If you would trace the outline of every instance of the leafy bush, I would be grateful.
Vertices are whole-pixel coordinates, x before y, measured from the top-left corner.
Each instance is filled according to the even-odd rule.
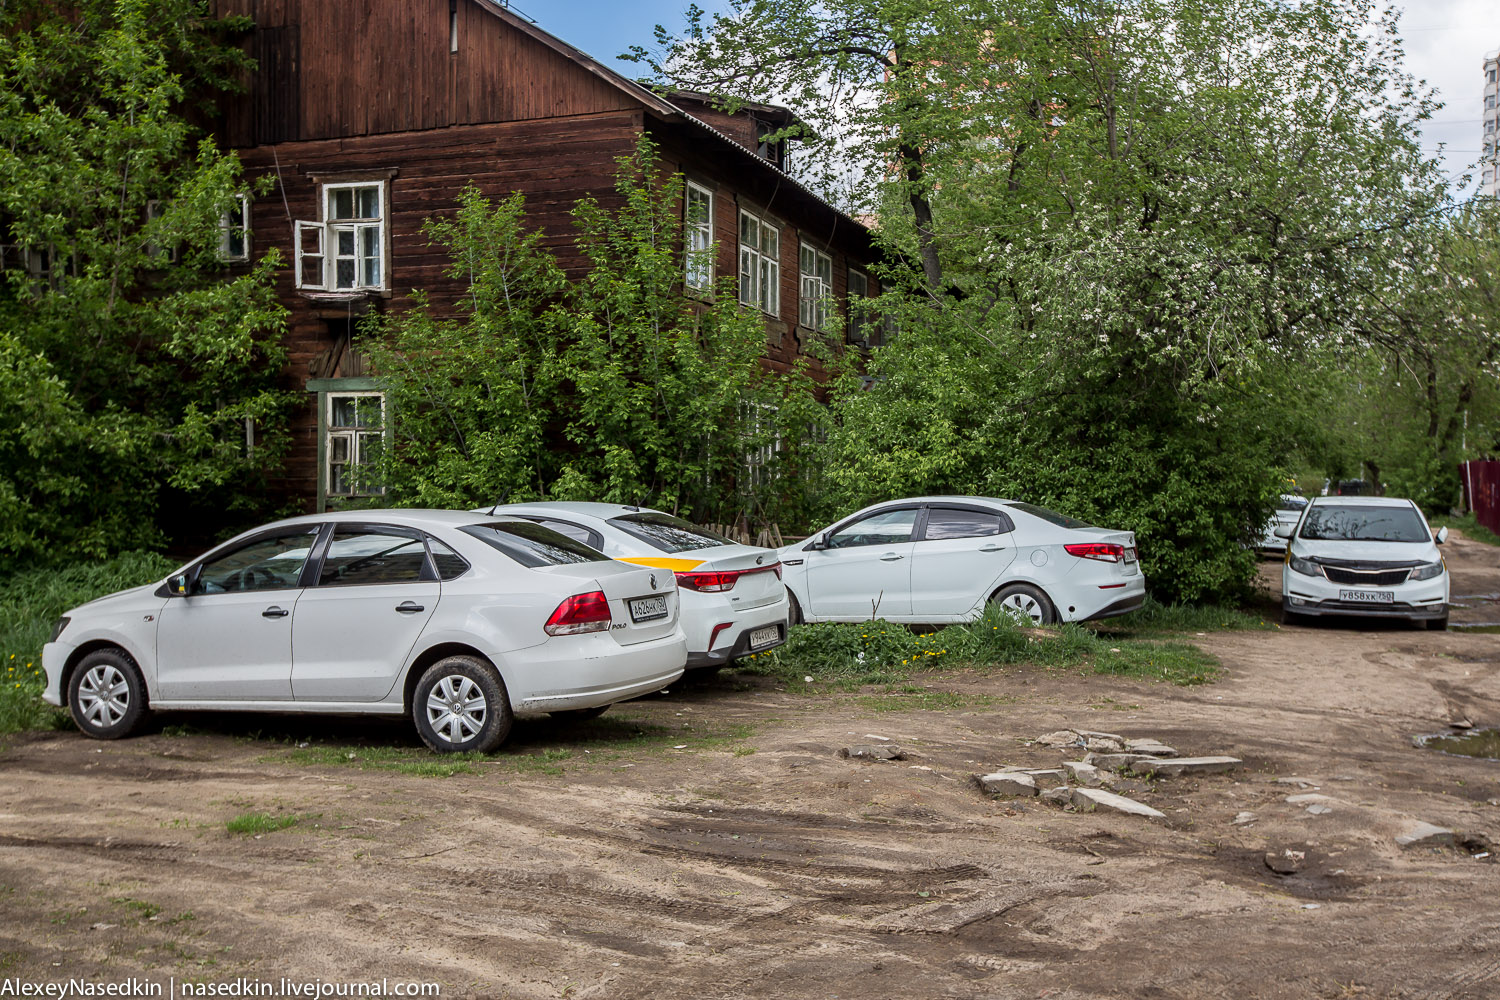
[[[0,733],[47,727],[64,723],[66,716],[39,700],[45,683],[40,654],[57,618],[68,609],[114,592],[164,578],[177,564],[163,555],[150,552],[128,552],[100,562],[78,563],[55,569],[33,568],[0,579],[0,661],[5,665],[4,681],[0,688]]]

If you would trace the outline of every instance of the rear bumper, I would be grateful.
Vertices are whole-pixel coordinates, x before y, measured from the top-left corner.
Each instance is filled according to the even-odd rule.
[[[1145,599],[1144,588],[1139,594],[1135,594],[1117,601],[1091,616],[1092,619],[1100,619],[1114,617],[1130,613],[1139,609],[1144,605]]]
[[[1073,608],[1072,612],[1061,606],[1064,602],[1054,598],[1054,603],[1059,605],[1061,621],[1086,621],[1126,614],[1141,607],[1146,598],[1146,583],[1144,574],[1138,571],[1113,585],[1094,582],[1072,581],[1072,593],[1067,595],[1071,600],[1067,602]]]
[[[503,671],[515,711],[544,712],[605,706],[660,691],[682,675],[687,653],[687,643],[680,629],[675,629],[669,636],[621,647],[607,634],[565,637],[520,651],[507,661]]]
[[[778,647],[786,642],[788,633],[788,622],[784,613],[780,619],[744,627],[731,645],[723,644],[722,635],[719,644],[720,648],[706,652],[688,653],[687,670],[720,667],[752,653],[749,644],[751,633],[761,628],[772,626],[778,627],[778,639],[774,642],[760,647],[753,652],[760,653]]]

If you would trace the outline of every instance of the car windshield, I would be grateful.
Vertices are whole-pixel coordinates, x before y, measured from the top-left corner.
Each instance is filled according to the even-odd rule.
[[[522,565],[531,568],[609,560],[602,553],[547,527],[527,521],[467,525],[459,529],[503,553]]]
[[[1282,496],[1277,504],[1277,511],[1297,513],[1301,511],[1307,507],[1308,503],[1307,499],[1299,497],[1289,496]]]
[[[1090,523],[1066,516],[1046,508],[1026,503],[1012,503],[1007,505],[1012,508],[1042,519],[1056,526],[1070,529],[1092,527]]]
[[[734,544],[731,540],[709,530],[696,526],[681,518],[658,512],[638,512],[611,518],[609,522],[634,537],[663,552],[672,553]]]
[[[1412,506],[1379,506],[1318,504],[1311,507],[1304,516],[1299,538],[1311,540],[1399,542],[1426,542],[1430,537],[1420,514]]]

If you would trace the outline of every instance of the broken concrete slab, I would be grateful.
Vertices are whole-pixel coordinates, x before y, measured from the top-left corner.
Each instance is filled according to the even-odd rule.
[[[1107,770],[1122,770],[1131,769],[1136,762],[1157,761],[1161,759],[1149,755],[1130,753],[1112,753],[1108,754],[1090,753],[1084,755],[1083,762]]]
[[[1060,805],[1068,805],[1072,804],[1072,797],[1073,789],[1065,785],[1049,789],[1041,794],[1041,798],[1045,801],[1051,802]]]
[[[1166,820],[1165,814],[1149,806],[1119,794],[1101,789],[1075,787],[1071,791],[1071,801],[1075,809],[1082,811],[1102,810],[1143,817],[1155,820]]]
[[[985,793],[1012,796],[1035,796],[1038,792],[1036,781],[1032,776],[1021,772],[998,772],[976,777],[976,781]]]
[[[1089,750],[1104,753],[1122,752],[1125,748],[1123,741],[1105,737],[1088,737],[1085,744]]]
[[[906,760],[906,754],[900,747],[892,744],[882,745],[859,745],[842,748],[839,752],[839,756],[843,758],[877,760]]]
[[[1186,774],[1205,774],[1226,772],[1235,769],[1243,763],[1240,759],[1227,756],[1211,756],[1207,757],[1179,758],[1165,760],[1147,758],[1130,764],[1130,770],[1139,773],[1153,774],[1158,777],[1174,777]]]
[[[1429,848],[1452,847],[1455,842],[1454,831],[1424,822],[1418,822],[1404,833],[1394,839],[1401,848]]]
[[[1159,757],[1175,757],[1179,755],[1175,749],[1154,739],[1126,739],[1125,744],[1125,750],[1129,752],[1146,754]]]
[[[1060,748],[1082,745],[1084,741],[1079,734],[1071,730],[1060,730],[1038,736],[1034,742],[1046,746]]]
[[[1089,787],[1097,787],[1103,782],[1100,769],[1091,764],[1080,762],[1064,762],[1063,767],[1077,784]]]
[[[1081,730],[1073,730],[1085,738],[1097,738],[1113,740],[1119,742],[1123,745],[1126,739],[1123,735],[1099,731]]]

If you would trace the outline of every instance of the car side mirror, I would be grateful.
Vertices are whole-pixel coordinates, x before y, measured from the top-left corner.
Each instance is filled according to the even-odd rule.
[[[170,595],[182,597],[187,596],[190,583],[190,578],[188,574],[184,573],[171,577],[167,582],[167,588]]]
[[[1294,526],[1278,525],[1273,529],[1273,533],[1277,538],[1288,539],[1293,538]]]
[[[1437,544],[1444,544],[1449,536],[1449,530],[1447,526],[1443,526],[1438,531],[1435,537]]]
[[[806,546],[806,551],[814,551],[823,550],[828,548],[828,535],[825,533],[814,537],[810,543]]]

